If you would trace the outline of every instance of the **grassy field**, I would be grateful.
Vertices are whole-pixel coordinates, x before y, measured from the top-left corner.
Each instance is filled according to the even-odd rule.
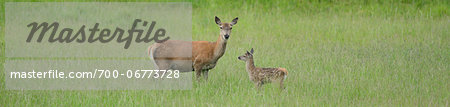
[[[223,22],[229,22],[235,17],[239,17],[239,22],[233,29],[225,54],[219,61],[217,66],[209,72],[209,81],[201,83],[195,83],[193,90],[178,91],[174,90],[154,91],[140,90],[106,91],[31,91],[7,90],[4,83],[5,77],[4,73],[0,73],[0,106],[154,106],[158,105],[177,106],[288,106],[434,106],[449,106],[450,94],[450,31],[450,5],[448,1],[391,0],[383,1],[354,0],[304,1],[279,1],[273,0],[252,1],[229,0],[225,1],[207,0],[193,0],[193,40],[216,41],[219,29],[214,22],[214,16],[219,16]],[[287,89],[281,93],[276,84],[265,85],[262,92],[256,91],[245,70],[245,63],[235,58],[251,48],[255,48],[254,56],[256,65],[263,67],[285,67],[290,71],[286,82]],[[3,72],[4,54],[4,3],[2,3],[0,43],[1,53],[1,71]]]

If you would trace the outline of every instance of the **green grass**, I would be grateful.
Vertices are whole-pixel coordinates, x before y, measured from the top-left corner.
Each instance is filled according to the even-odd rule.
[[[100,91],[33,91],[7,90],[4,83],[5,75],[0,72],[0,106],[86,106],[150,106],[157,105],[180,106],[254,106],[393,106],[449,106],[450,72],[450,34],[449,30],[450,22],[450,6],[448,1],[390,0],[385,1],[381,0],[373,1],[348,0],[342,1],[333,0],[325,1],[273,1],[269,0],[257,1],[212,1],[193,0],[193,40],[215,41],[218,37],[218,28],[214,22],[214,16],[219,16],[223,22],[228,22],[235,17],[239,17],[238,24],[233,27],[233,31],[227,47],[227,51],[218,64],[210,73],[209,82],[195,83],[192,90],[178,91],[168,90],[162,91],[146,90]],[[257,93],[244,68],[244,63],[235,58],[251,48],[255,48],[254,56],[256,65],[263,67],[285,67],[290,71],[286,82],[287,89],[281,93],[276,84],[265,85],[263,91]],[[1,68],[3,73],[4,56],[4,2],[2,6],[0,42],[1,54]]]

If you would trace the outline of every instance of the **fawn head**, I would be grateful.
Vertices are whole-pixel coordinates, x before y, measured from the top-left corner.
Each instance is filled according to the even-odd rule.
[[[250,52],[248,51],[243,55],[238,57],[239,60],[246,61],[250,59],[253,59],[253,54],[254,52],[253,47]]]
[[[226,40],[224,41],[228,40],[228,39],[230,36],[232,28],[233,25],[237,24],[238,18],[237,16],[235,19],[233,19],[231,23],[222,23],[218,17],[216,16],[215,15],[215,19],[216,25],[217,23],[220,28],[220,35],[222,38],[222,40]]]

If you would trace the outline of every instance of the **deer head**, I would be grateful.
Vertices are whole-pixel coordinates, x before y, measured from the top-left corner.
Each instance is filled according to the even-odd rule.
[[[220,19],[216,16],[215,15],[215,20],[216,24],[220,27],[220,35],[222,39],[222,41],[226,42],[229,38],[231,33],[232,27],[233,25],[237,24],[238,18],[237,16],[235,19],[233,19],[231,23],[222,23]]]
[[[250,52],[248,51],[243,55],[238,57],[239,60],[246,61],[250,59],[253,59],[253,54],[254,52],[253,47]]]

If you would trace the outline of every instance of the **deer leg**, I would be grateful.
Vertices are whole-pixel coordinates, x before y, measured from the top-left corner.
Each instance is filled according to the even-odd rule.
[[[261,81],[259,81],[255,83],[255,87],[256,85],[257,90],[261,90],[261,88],[263,84]]]
[[[259,89],[259,85],[256,81],[255,83],[255,88],[258,89]]]
[[[208,79],[208,74],[209,70],[206,70],[202,72],[204,74],[202,75],[205,80],[207,81]]]
[[[196,72],[196,77],[197,81],[200,81],[201,74],[202,72],[202,67],[204,67],[200,65],[196,65],[195,67],[194,65],[195,74]]]
[[[197,81],[200,81],[201,75],[201,70],[196,70],[195,73],[196,73],[196,77]]]
[[[282,79],[284,78],[280,79],[280,89],[283,90],[285,89],[284,84],[284,79]]]

